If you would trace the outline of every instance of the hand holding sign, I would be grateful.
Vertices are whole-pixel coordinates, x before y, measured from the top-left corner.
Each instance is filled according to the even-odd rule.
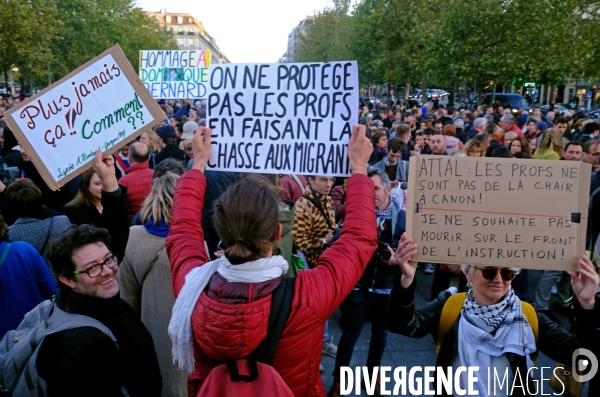
[[[373,150],[373,147],[370,141],[366,136],[366,126],[362,125],[356,125],[352,127],[352,134],[348,146],[348,155],[351,169],[353,174],[366,174],[366,167]]]
[[[418,263],[410,258],[417,254],[417,244],[413,244],[413,240],[407,237],[405,232],[401,237],[398,247],[395,253],[395,258],[402,271],[401,284],[402,288],[408,288],[412,284]]]
[[[103,190],[107,192],[114,192],[119,188],[115,173],[114,159],[110,154],[107,158],[103,159],[103,153],[99,148],[95,153],[94,167],[98,176],[102,182]]]
[[[211,154],[211,139],[212,129],[205,127],[199,127],[196,131],[192,142],[194,155],[194,163],[192,168],[204,172],[204,168],[205,169]]]
[[[589,310],[594,309],[595,305],[595,297],[599,281],[599,277],[591,261],[585,253],[579,261],[579,275],[573,271],[566,272],[571,276],[571,281],[572,287],[580,303],[584,309]]]

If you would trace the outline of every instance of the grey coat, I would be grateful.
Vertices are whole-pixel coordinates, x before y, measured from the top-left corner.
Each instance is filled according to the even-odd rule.
[[[9,238],[13,241],[23,241],[27,242],[33,246],[43,258],[51,271],[53,270],[47,257],[50,244],[55,237],[72,225],[66,216],[61,215],[43,219],[25,217],[19,218],[9,229]]]
[[[171,269],[165,246],[166,238],[148,233],[144,226],[131,226],[124,258],[119,267],[119,280],[121,296],[141,317],[142,321],[152,336],[162,376],[162,397],[187,397],[187,373],[179,369],[172,361],[172,343],[168,333],[168,327],[175,300],[171,280]]]

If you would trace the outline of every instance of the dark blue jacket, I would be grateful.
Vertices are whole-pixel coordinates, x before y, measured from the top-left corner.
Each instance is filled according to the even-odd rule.
[[[16,329],[26,314],[44,300],[50,298],[56,291],[56,282],[45,262],[33,246],[23,240],[12,243],[0,271],[0,339],[7,331]],[[10,240],[6,239],[0,242],[0,258],[4,252]]]

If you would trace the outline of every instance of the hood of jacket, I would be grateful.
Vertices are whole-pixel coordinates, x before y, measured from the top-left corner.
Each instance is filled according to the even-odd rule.
[[[211,279],[206,289],[201,295],[193,314],[196,321],[192,321],[196,341],[205,355],[215,360],[241,359],[250,354],[266,336],[269,312],[270,313],[272,293],[280,283],[280,278],[258,283],[250,283],[228,282],[217,272]]]
[[[459,150],[459,144],[460,140],[454,136],[445,136],[446,144],[446,152],[449,153]]]

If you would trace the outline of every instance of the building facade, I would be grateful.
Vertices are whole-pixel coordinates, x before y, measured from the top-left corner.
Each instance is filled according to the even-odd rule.
[[[205,29],[202,23],[193,16],[188,13],[179,13],[167,12],[166,8],[162,8],[159,12],[146,11],[147,14],[157,20],[161,26],[166,26],[167,30],[171,31],[180,50],[188,50],[195,49],[211,51],[211,63],[230,63],[230,61],[224,53],[218,47],[215,40]]]
[[[301,41],[301,37],[305,34],[307,29],[311,26],[315,19],[315,16],[307,16],[294,28],[288,36],[287,51],[281,59],[280,57],[279,63],[290,63],[297,62]]]

